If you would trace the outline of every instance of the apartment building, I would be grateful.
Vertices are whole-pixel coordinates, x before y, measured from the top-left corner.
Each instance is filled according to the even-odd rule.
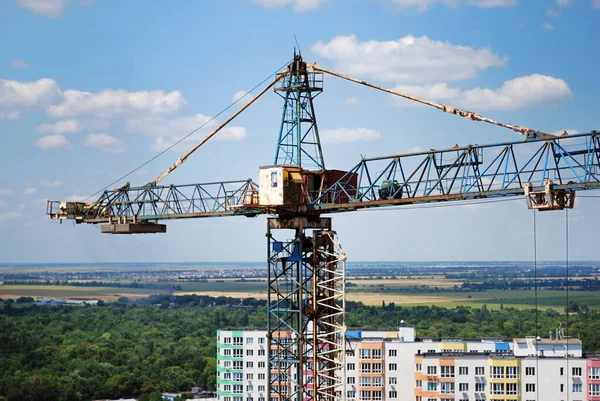
[[[352,352],[346,356],[346,384],[345,393],[347,401],[510,401],[514,400],[531,401],[600,401],[600,355],[584,357],[580,341],[576,339],[537,339],[533,338],[511,339],[416,339],[414,327],[404,326],[394,330],[347,331],[347,338]],[[217,346],[217,401],[265,401],[268,380],[266,330],[219,330]],[[277,382],[278,386],[270,401],[276,401],[293,391],[291,383]],[[303,373],[308,395],[313,395],[311,364]]]

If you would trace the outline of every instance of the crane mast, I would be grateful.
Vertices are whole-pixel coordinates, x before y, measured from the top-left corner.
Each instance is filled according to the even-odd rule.
[[[251,179],[184,185],[158,185],[158,183],[222,128],[223,124],[189,152],[180,158],[153,182],[141,187],[126,186],[105,192],[93,203],[48,201],[47,213],[51,219],[70,219],[78,223],[101,224],[103,233],[117,234],[166,233],[166,225],[158,222],[173,219],[237,216],[253,217],[267,213],[268,321],[268,375],[267,396],[270,401],[332,401],[345,399],[345,269],[346,255],[340,245],[329,214],[389,206],[523,196],[529,209],[556,210],[573,207],[576,191],[600,188],[600,135],[595,131],[583,134],[554,136],[522,126],[502,123],[475,113],[419,99],[343,75],[303,61],[301,55],[295,55],[291,63],[252,102],[272,87],[284,100],[282,116],[273,165],[259,167],[257,183]],[[431,106],[448,113],[510,129],[525,136],[525,140],[483,145],[477,145],[361,159],[354,167],[345,171],[326,169],[319,134],[313,100],[323,91],[323,73],[329,74]],[[244,111],[245,106],[226,122]]]

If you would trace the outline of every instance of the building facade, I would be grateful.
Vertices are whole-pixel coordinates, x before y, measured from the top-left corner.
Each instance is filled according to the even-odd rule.
[[[574,339],[416,339],[414,327],[403,326],[396,330],[348,331],[347,338],[351,351],[346,354],[345,395],[347,401],[565,401],[600,401],[600,355],[584,356],[580,340]],[[266,330],[218,330],[217,335],[217,401],[266,401],[268,379]],[[290,383],[278,382],[270,401],[276,401],[293,391]],[[309,399],[313,393],[311,364],[303,373]]]

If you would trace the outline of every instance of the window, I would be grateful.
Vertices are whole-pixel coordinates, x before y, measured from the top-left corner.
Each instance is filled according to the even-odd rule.
[[[415,385],[416,388],[421,388],[423,387],[422,380],[416,380]]]
[[[491,394],[494,395],[504,395],[504,383],[491,383]]]
[[[393,385],[397,384],[397,378],[395,377],[389,377],[388,380],[388,384]]]
[[[491,378],[494,379],[499,379],[504,378],[504,367],[502,366],[492,366],[491,369]]]
[[[526,367],[525,370],[525,375],[528,376],[534,376],[535,374],[535,367]]]
[[[582,376],[582,368],[580,367],[573,367],[572,370],[572,376]]]
[[[468,392],[469,385],[467,384],[469,383],[460,383],[459,386],[459,391],[464,392]]]
[[[233,345],[239,345],[239,346],[243,345],[243,337],[233,337]]]
[[[453,366],[441,366],[441,377],[444,378],[451,378],[455,377],[455,367]]]
[[[229,396],[225,397],[224,396],[224,401],[231,401],[231,397],[227,397]]]
[[[258,368],[265,368],[265,362],[263,361],[259,361],[258,364]]]
[[[369,391],[361,390],[360,393],[360,400],[363,401],[369,401],[371,397],[371,392]]]
[[[347,384],[352,385],[356,384],[355,383],[355,377],[347,377]]]
[[[261,395],[258,399],[258,401],[265,401],[265,398],[262,396]]]
[[[372,372],[375,373],[383,373],[383,367],[384,367],[383,363],[373,363],[372,366]]]
[[[243,369],[243,361],[233,361],[233,369]]]
[[[223,379],[226,380],[231,380],[231,373],[224,373],[224,375]]]
[[[231,390],[231,385],[224,385],[224,391],[226,392],[230,392]]]
[[[232,340],[231,342],[231,337],[224,337],[224,343],[227,344],[231,344]]]
[[[486,390],[486,383],[475,383],[475,392],[485,392]]]
[[[246,356],[253,356],[253,350],[249,349],[250,350],[246,350]]]
[[[388,370],[391,371],[396,371],[397,369],[397,364],[395,363],[390,363],[388,366]]]
[[[347,365],[347,369],[348,371],[352,371],[355,370],[355,364],[353,363],[348,363]]]
[[[370,373],[371,371],[371,364],[369,363],[360,363],[360,372],[363,373]]]
[[[422,371],[422,364],[416,364],[415,367],[415,371],[419,372]]]
[[[236,382],[242,382],[243,380],[243,373],[233,373],[233,381]]]
[[[351,390],[347,391],[347,397],[348,399],[352,399],[356,398],[356,391],[354,390]]]
[[[258,356],[264,356],[265,354],[265,350],[263,349],[259,349],[258,352]]]
[[[468,375],[468,367],[459,367],[459,375]]]
[[[253,363],[252,361],[248,361],[246,364],[246,368],[253,368]]]
[[[509,379],[515,379],[519,378],[519,368],[515,366],[507,366],[506,369],[506,378]]]
[[[436,375],[437,373],[437,367],[435,366],[428,366],[427,369],[427,375]]]
[[[560,392],[563,393],[564,391],[564,384],[560,384]]]
[[[375,387],[382,387],[384,386],[383,381],[383,377],[373,377],[372,380],[372,386]]]
[[[535,383],[527,383],[525,389],[526,392],[535,392]]]
[[[258,343],[260,344],[264,344],[265,342],[265,338],[263,337],[259,338],[258,339]]]
[[[241,349],[234,349],[233,352],[233,357],[236,358],[242,358],[243,356],[243,350]]]
[[[372,396],[373,394],[372,400],[375,401],[382,401],[383,397],[383,391],[379,390],[380,391],[373,391]]]
[[[455,392],[455,383],[449,383],[444,382],[440,383],[440,390],[441,394],[454,394]]]
[[[253,380],[253,373],[247,373],[246,375],[246,379],[249,380]]]
[[[484,376],[485,374],[485,367],[476,367],[475,370],[475,376]]]
[[[265,380],[265,374],[263,373],[259,373],[258,376],[258,380]]]
[[[243,397],[239,396],[234,396],[233,399],[233,401],[243,401]]]
[[[363,387],[371,387],[371,378],[369,377],[360,377],[360,386]]]
[[[397,391],[393,390],[388,392],[388,398],[391,399],[396,399],[397,397]]]
[[[252,396],[248,396],[246,401],[253,401],[253,397]]]
[[[600,379],[600,367],[590,367],[588,371],[588,375],[589,379]]]
[[[239,394],[243,393],[243,385],[233,385],[233,393],[235,394]]]
[[[249,337],[247,338],[246,339],[246,344],[251,345],[249,344],[253,344],[253,338]]]
[[[573,383],[572,390],[573,393],[581,393],[583,388],[582,383]]]
[[[383,359],[383,350],[381,349],[374,349],[372,353],[372,358],[375,359]]]
[[[388,352],[388,356],[392,357],[396,357],[397,355],[397,350],[389,350]]]
[[[230,368],[231,366],[231,361],[225,361],[224,360],[223,365],[225,368]]]
[[[506,395],[518,395],[519,393],[519,388],[517,383],[507,383],[506,386]]]
[[[560,376],[563,376],[564,374],[564,367],[560,367]]]
[[[271,187],[277,187],[277,172],[271,172]]]
[[[226,356],[231,356],[231,349],[224,349],[223,351],[223,355]]]
[[[246,387],[246,391],[248,392],[252,392],[253,390],[253,385],[247,385]]]
[[[600,394],[600,384],[589,384],[589,396],[599,396]],[[592,369],[594,368],[589,368]]]
[[[369,349],[361,349],[360,352],[359,357],[362,359],[369,359],[371,358],[370,353],[371,350]]]
[[[438,383],[436,382],[427,382],[427,391],[437,391],[437,387]]]

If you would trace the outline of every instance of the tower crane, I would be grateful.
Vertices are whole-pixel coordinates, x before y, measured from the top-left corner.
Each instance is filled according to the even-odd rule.
[[[165,233],[165,220],[190,218],[267,215],[268,309],[268,374],[267,399],[302,401],[306,400],[329,401],[345,399],[345,322],[345,254],[332,227],[329,215],[361,209],[426,203],[460,201],[523,196],[528,208],[544,211],[573,208],[576,191],[600,188],[600,134],[595,131],[580,134],[555,136],[522,126],[499,122],[476,113],[421,99],[328,70],[295,54],[293,60],[253,99],[150,183],[136,187],[128,185],[103,192],[94,203],[47,201],[47,215],[54,220],[73,219],[76,223],[101,224],[101,233],[120,234]],[[523,140],[483,145],[456,146],[452,148],[368,158],[363,156],[353,167],[344,171],[326,168],[315,112],[314,100],[323,90],[323,74],[328,74],[417,102],[457,116],[502,127],[523,135]],[[258,181],[250,179],[180,185],[158,184],[200,147],[271,88],[283,98],[284,104],[273,164],[258,167]],[[281,239],[282,230],[293,230],[293,236]]]

